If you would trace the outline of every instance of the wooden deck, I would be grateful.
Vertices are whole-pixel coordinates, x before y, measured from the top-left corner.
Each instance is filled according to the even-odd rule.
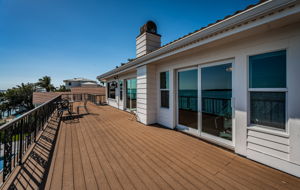
[[[241,157],[233,153],[177,131],[151,126],[146,126],[137,122],[133,121],[130,114],[108,106],[96,106],[92,104],[88,104],[90,114],[83,116],[75,121],[61,122],[50,168],[44,189],[51,189],[55,190],[64,189],[147,189],[151,190],[158,189],[185,189],[189,190],[204,189],[293,189],[300,189],[300,179]]]

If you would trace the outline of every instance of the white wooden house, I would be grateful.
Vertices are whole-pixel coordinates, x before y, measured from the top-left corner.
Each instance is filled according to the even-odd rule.
[[[228,148],[241,155],[291,174],[300,177],[300,31],[300,2],[295,0],[267,0],[259,3],[246,9],[163,46],[161,46],[160,39],[155,23],[149,22],[141,27],[140,33],[136,40],[136,59],[99,76],[98,79],[107,83],[107,104],[122,110],[135,111],[140,122],[146,125],[157,123],[169,128],[179,130]]]

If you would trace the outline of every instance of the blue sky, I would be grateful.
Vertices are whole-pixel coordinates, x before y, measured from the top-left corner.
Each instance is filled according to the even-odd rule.
[[[43,76],[47,75],[52,77],[55,86],[61,85],[64,79],[79,77],[94,79],[99,75],[111,69],[130,58],[135,58],[135,39],[139,32],[139,27],[149,20],[155,21],[158,26],[158,31],[162,36],[162,45],[202,27],[238,10],[245,8],[249,4],[257,3],[259,0],[187,0],[183,1],[177,0],[118,1],[114,0],[105,1],[97,0],[0,0],[0,89],[7,89],[23,82],[35,82]]]

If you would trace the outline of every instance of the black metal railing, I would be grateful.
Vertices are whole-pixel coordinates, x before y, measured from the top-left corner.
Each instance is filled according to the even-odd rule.
[[[203,97],[202,100],[202,112],[217,115],[222,116],[226,116],[231,115],[232,111],[231,104],[231,99],[229,98],[213,98]]]
[[[56,102],[61,101],[61,96],[57,96],[51,100],[41,105],[17,118],[6,124],[0,127],[0,155],[4,162],[0,162],[2,170],[1,169],[3,182],[4,182],[11,173],[15,167],[22,164],[22,159],[31,144],[34,143],[39,133],[56,109]]]
[[[105,103],[105,95],[97,94],[93,94],[84,93],[80,94],[62,94],[62,99],[68,99],[69,101],[76,102],[83,101],[87,100],[97,105],[100,105]]]
[[[27,151],[30,145],[35,142],[37,137],[51,116],[56,112],[58,103],[63,99],[67,99],[74,102],[85,101],[89,101],[97,105],[105,104],[105,95],[93,94],[89,94],[84,93],[80,94],[62,94],[39,106],[17,118],[7,123],[0,127],[0,176],[2,176],[3,183],[12,172],[15,167],[22,164],[22,160],[24,155]]]
[[[197,100],[198,102],[198,97],[196,96],[179,96],[179,109],[189,110],[196,111],[198,110],[198,105]]]
[[[213,98],[203,97],[202,100],[202,112],[203,112],[211,114],[220,115],[224,116],[229,114],[232,112],[231,103],[231,99],[229,98]],[[198,97],[196,96],[179,96],[179,109],[189,110],[193,111],[197,111],[198,109]]]
[[[68,99],[70,101],[76,102],[83,101],[87,98],[87,94],[82,93],[78,94],[73,94],[69,93],[71,94],[64,94],[60,95],[62,96],[62,99]]]

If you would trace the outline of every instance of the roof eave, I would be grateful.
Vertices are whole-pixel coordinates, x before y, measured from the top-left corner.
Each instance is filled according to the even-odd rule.
[[[167,52],[173,51],[182,46],[190,43],[196,40],[212,34],[225,29],[226,28],[234,26],[246,21],[247,20],[251,20],[265,13],[279,8],[288,5],[297,1],[298,0],[271,0],[267,1],[235,15],[222,21],[212,25],[204,29],[187,36],[179,40],[169,44],[161,48],[143,56],[132,61],[124,65],[98,76],[97,79],[101,81],[105,81],[106,79],[114,76],[126,71],[130,68],[135,68],[141,63],[145,61],[149,62],[152,59]]]

